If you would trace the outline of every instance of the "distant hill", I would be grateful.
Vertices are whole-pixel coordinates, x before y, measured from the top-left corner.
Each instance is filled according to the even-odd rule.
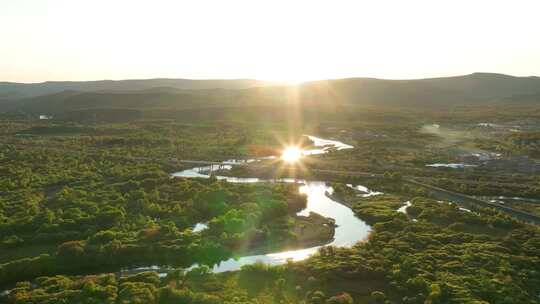
[[[0,82],[0,99],[10,99],[23,98],[58,93],[64,91],[82,91],[86,92],[105,91],[121,91],[144,90],[159,87],[164,87],[176,89],[198,90],[205,89],[240,89],[270,85],[270,82],[249,79],[215,80],[172,79],[147,79],[143,80],[123,80],[115,81],[111,80],[91,81],[55,81],[39,83],[28,83]]]
[[[463,76],[410,80],[391,80],[368,78],[351,78],[308,82],[297,86],[270,86],[271,83],[252,80],[183,80],[165,79],[83,82],[60,82],[37,84],[0,84],[0,93],[4,91],[4,100],[0,102],[0,112],[17,111],[36,114],[56,114],[94,109],[137,110],[169,110],[180,111],[211,108],[218,109],[252,107],[265,107],[298,106],[333,110],[358,105],[402,107],[438,107],[492,104],[540,104],[540,77],[517,77],[501,74],[475,73]],[[5,92],[9,86],[17,88],[16,99]],[[34,96],[40,92],[47,92],[62,89],[61,91]]]
[[[540,92],[533,94],[519,94],[510,96],[503,99],[501,101],[505,103],[516,104],[536,104],[540,105]]]
[[[354,78],[312,82],[304,84],[304,91],[312,94],[326,90],[327,92],[335,94],[334,98],[344,100],[349,103],[386,103],[410,105],[418,104],[427,105],[451,103],[462,104],[484,102],[497,102],[514,95],[527,95],[540,93],[540,77],[516,77],[507,75],[487,73],[475,73],[463,76],[409,80],[391,80],[368,78]]]
[[[199,107],[202,105],[212,103],[212,99],[195,95],[183,93],[172,93],[150,90],[150,92],[143,91],[135,92],[121,92],[117,93],[105,92],[89,92],[67,91],[53,94],[6,102],[5,107],[9,110],[20,110],[30,113],[42,113],[55,114],[63,112],[85,109],[106,108],[121,108],[134,109],[157,108],[178,108]]]

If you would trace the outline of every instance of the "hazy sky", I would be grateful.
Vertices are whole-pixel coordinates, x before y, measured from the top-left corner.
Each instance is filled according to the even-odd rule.
[[[477,0],[340,1],[218,0],[169,1],[103,0],[0,0],[0,81],[38,82],[48,80],[84,80],[169,77],[174,78],[250,78],[293,81],[360,76],[387,78],[413,78],[465,74],[477,71],[506,73],[516,75],[540,75],[540,0],[485,1]]]

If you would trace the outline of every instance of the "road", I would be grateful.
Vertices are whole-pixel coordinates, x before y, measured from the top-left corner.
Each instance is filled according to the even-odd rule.
[[[485,201],[459,193],[440,188],[435,186],[419,182],[409,178],[404,178],[403,181],[426,189],[430,194],[439,199],[451,201],[466,206],[477,206],[485,208],[492,208],[517,218],[523,221],[540,225],[540,217],[530,213],[499,204]]]
[[[526,222],[540,225],[540,217],[534,214],[500,204],[481,200],[461,193],[455,192],[431,185],[423,181],[428,179],[423,177],[406,176],[401,179],[402,182],[423,188],[432,196],[440,200],[451,201],[466,208],[473,206],[484,208],[492,208]],[[350,176],[368,178],[384,178],[383,174],[372,173],[368,172],[332,170],[310,169],[309,172],[325,174],[334,174],[342,179],[343,176]],[[325,178],[329,178],[326,175]]]

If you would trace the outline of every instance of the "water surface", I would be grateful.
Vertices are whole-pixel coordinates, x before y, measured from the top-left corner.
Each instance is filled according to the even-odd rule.
[[[307,196],[307,207],[297,214],[305,216],[312,212],[334,219],[336,226],[334,239],[324,246],[350,247],[359,241],[366,239],[372,228],[364,222],[356,217],[351,209],[329,198],[327,194],[331,194],[334,190],[323,181],[314,181],[298,180],[290,178],[274,179],[267,179],[224,176],[214,176],[218,179],[234,183],[278,182],[283,183],[300,183],[299,191]],[[237,259],[232,258],[221,262],[213,267],[212,272],[219,272],[239,270],[243,265],[252,264],[259,261],[272,265],[282,264],[289,260],[297,261],[305,259],[315,253],[321,246],[257,255],[244,256]],[[232,169],[230,164],[241,162],[253,162],[265,159],[272,159],[276,157],[264,157],[247,160],[228,160],[219,165],[197,167],[178,172],[172,174],[173,177],[196,178],[209,178],[208,172],[219,169],[226,170]],[[306,135],[318,149],[307,149],[302,151],[302,155],[312,155],[326,153],[335,150],[352,149],[353,146],[337,141]],[[355,186],[358,190],[365,192],[367,196],[381,194],[372,191],[362,186]],[[204,223],[198,223],[193,229],[199,231],[207,228]],[[153,266],[146,269],[158,271],[167,269]],[[136,268],[141,271],[147,268]],[[198,265],[193,265],[192,268]]]

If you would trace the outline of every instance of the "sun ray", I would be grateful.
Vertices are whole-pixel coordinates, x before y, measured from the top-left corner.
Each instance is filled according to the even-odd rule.
[[[291,146],[284,149],[281,156],[281,159],[285,161],[285,162],[292,163],[298,162],[303,156],[302,150],[300,148],[293,146]]]

